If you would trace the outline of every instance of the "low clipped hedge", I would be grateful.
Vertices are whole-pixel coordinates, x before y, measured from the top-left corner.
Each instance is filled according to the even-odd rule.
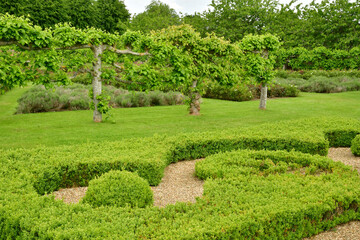
[[[328,147],[336,144],[349,147],[355,133],[360,134],[360,122],[352,119],[334,118],[316,118],[265,124],[246,129],[232,129],[221,131],[146,138],[106,143],[92,143],[69,146],[30,149],[0,150],[0,239],[264,239],[300,239],[328,229],[341,223],[360,219],[359,205],[360,201],[360,180],[357,173],[349,167],[320,156],[327,154]],[[198,198],[195,204],[179,203],[162,208],[148,206],[144,208],[106,206],[94,207],[86,203],[67,205],[50,195],[42,194],[51,192],[61,187],[82,185],[86,186],[94,179],[112,170],[125,170],[137,173],[152,185],[159,184],[165,167],[173,161],[208,157],[196,164],[196,173],[200,178],[205,179],[204,196]]]
[[[358,135],[352,140],[351,147],[351,152],[356,156],[360,156],[360,135]]]
[[[87,203],[95,207],[103,206],[107,206],[124,207],[128,205],[132,207],[145,207],[153,203],[153,194],[149,185],[147,181],[140,177],[135,173],[130,172],[126,171],[116,171],[112,170],[104,174],[100,177],[90,181],[88,189],[85,196],[82,200],[83,203]]]

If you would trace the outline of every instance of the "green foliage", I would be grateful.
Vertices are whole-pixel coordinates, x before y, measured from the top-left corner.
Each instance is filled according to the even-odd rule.
[[[312,77],[315,76],[323,76],[329,78],[339,77],[354,78],[360,78],[360,71],[358,70],[346,70],[348,71],[341,70],[343,71],[337,70],[326,71],[324,70],[308,70],[294,71],[278,70],[276,71],[275,72],[275,76],[279,78],[285,78],[283,79],[292,78],[297,78],[307,80]]]
[[[43,28],[47,28],[52,27],[56,24],[61,22],[65,22],[69,21],[68,10],[65,0],[56,0],[52,1],[42,0],[36,0],[32,1],[26,0],[5,0],[0,2],[0,12],[12,14],[18,16],[29,16],[29,17],[33,23]]]
[[[170,81],[176,86],[181,86],[183,92],[189,96],[189,103],[193,104],[199,96],[204,90],[204,79],[210,79],[224,85],[232,86],[237,78],[237,74],[241,73],[239,64],[232,64],[239,62],[242,53],[238,47],[225,40],[214,35],[209,35],[203,39],[190,25],[182,25],[180,26],[174,26],[156,32],[152,32],[152,36],[154,37],[156,42],[166,42],[176,47],[172,52],[168,64],[172,68]],[[200,107],[197,106],[199,112]]]
[[[108,114],[109,112],[112,108],[109,104],[111,99],[111,97],[105,93],[102,93],[96,96],[97,101],[98,99],[97,110],[102,114]],[[94,97],[92,89],[90,89],[89,94],[90,99],[93,99]],[[94,110],[95,108],[94,103],[93,101],[90,105],[90,109]]]
[[[94,207],[107,206],[124,207],[128,205],[132,207],[145,207],[151,205],[153,202],[153,194],[149,185],[147,181],[140,177],[135,173],[124,171],[109,171],[100,177],[93,180],[89,182],[89,186],[85,196],[82,200],[82,203],[88,203]]]
[[[120,33],[124,33],[127,29],[124,29],[124,25],[118,23],[126,23],[130,18],[130,14],[126,8],[126,7],[123,0],[97,0],[95,3],[98,13],[98,20],[97,27],[111,33],[113,33],[116,31]]]
[[[222,36],[233,42],[239,41],[245,36],[249,34],[259,35],[269,33],[273,34],[279,37],[285,48],[302,47],[309,49],[324,46],[328,48],[347,50],[359,46],[359,24],[357,16],[360,14],[359,2],[347,0],[324,0],[316,2],[312,2],[306,5],[295,1],[291,1],[285,4],[274,0],[213,0],[211,4],[212,8],[200,14],[187,15],[182,18],[184,22],[193,26],[204,36],[208,33],[214,32],[218,36]]]
[[[267,34],[258,36],[254,35],[248,35],[244,37],[240,43],[240,47],[245,53],[245,65],[244,67],[248,75],[254,77],[255,81],[260,84],[265,84],[270,83],[273,77],[273,70],[275,62],[273,56],[273,52],[277,50],[280,46],[280,43],[277,37],[270,34]]]
[[[268,0],[213,0],[211,4],[212,8],[210,11],[204,13],[204,18],[207,20],[208,32],[214,32],[219,36],[223,36],[233,42],[240,40],[249,34],[253,34],[257,35],[266,33],[269,24],[274,18],[276,8],[278,4],[276,1]]]
[[[71,23],[71,25],[77,28],[84,29],[88,27],[94,27],[99,28],[98,24],[97,26],[99,12],[95,5],[96,1],[92,0],[65,0],[64,2],[66,9],[68,18],[67,22]]]
[[[236,85],[232,87],[231,88],[222,86],[218,84],[211,82],[206,83],[204,98],[209,98],[226,100],[237,101],[248,101],[254,98],[252,93],[247,86],[240,84]]]
[[[196,164],[196,175],[201,179],[205,180],[209,178],[236,178],[240,176],[248,176],[254,174],[260,176],[268,176],[271,174],[284,174],[295,173],[299,174],[310,175],[331,173],[339,164],[327,158],[323,157],[314,158],[314,157],[308,154],[302,154],[294,151],[290,152],[280,151],[235,151],[231,152],[223,153],[213,155]],[[314,167],[314,169],[310,169],[310,167]]]
[[[150,138],[55,147],[11,150],[0,150],[0,204],[0,236],[25,239],[34,237],[40,239],[50,238],[65,239],[73,238],[102,239],[135,239],[140,238],[163,239],[169,236],[173,239],[231,238],[235,239],[250,238],[289,238],[300,239],[331,228],[339,224],[360,219],[358,208],[360,202],[358,173],[349,167],[321,156],[301,153],[295,150],[326,154],[328,143],[323,133],[341,129],[345,132],[360,130],[360,124],[357,120],[334,118],[307,119],[266,124],[245,130],[239,129],[179,135],[170,137],[156,136]],[[179,203],[162,208],[152,207],[143,208],[117,207],[92,207],[87,204],[68,205],[56,200],[51,196],[39,196],[35,191],[51,192],[62,185],[57,182],[67,183],[62,186],[87,185],[90,180],[115,169],[136,172],[152,185],[160,182],[165,166],[173,161],[210,156],[196,164],[197,175],[205,180],[204,195],[193,204]],[[227,152],[244,147],[249,148],[285,149],[289,151],[256,151],[250,150]]]
[[[131,20],[130,28],[136,31],[140,31],[143,33],[148,33],[153,30],[158,30],[174,25],[180,25],[180,18],[174,9],[170,8],[170,6],[157,0],[152,0],[152,2],[147,6],[145,11],[141,13],[135,15]]]
[[[330,48],[347,50],[360,45],[359,37],[360,23],[356,16],[360,15],[359,1],[340,0],[326,1],[325,0],[320,2],[314,2],[303,8],[303,17],[306,22],[304,28],[305,32],[303,33],[305,36],[309,36],[308,46],[313,47],[317,47],[322,46]]]
[[[310,50],[300,47],[299,48],[281,49],[275,52],[276,60],[276,67],[281,68],[285,67],[286,69],[299,70],[347,70],[352,69],[357,70],[360,66],[360,61],[358,57],[360,52],[360,47],[355,47],[349,50],[345,50],[331,49],[323,47],[318,47]]]
[[[351,145],[351,152],[356,156],[360,156],[360,135],[358,135],[352,140]]]

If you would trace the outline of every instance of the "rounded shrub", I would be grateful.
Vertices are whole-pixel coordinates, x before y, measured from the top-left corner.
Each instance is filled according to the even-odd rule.
[[[351,148],[351,152],[356,156],[360,156],[360,135],[357,135],[352,141]]]
[[[124,207],[129,204],[132,207],[145,207],[153,204],[153,194],[151,189],[147,181],[139,176],[135,173],[124,171],[113,170],[106,173],[102,175],[102,176],[91,181],[89,183],[88,189],[85,196],[82,201],[84,203],[88,203],[94,207],[105,206],[109,206]]]

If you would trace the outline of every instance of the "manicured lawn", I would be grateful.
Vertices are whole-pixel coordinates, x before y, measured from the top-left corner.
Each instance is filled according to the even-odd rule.
[[[177,133],[205,131],[210,130],[252,126],[261,123],[320,116],[339,116],[360,119],[360,92],[352,92],[329,94],[301,93],[300,97],[296,98],[270,99],[268,103],[268,110],[264,111],[258,110],[258,101],[238,102],[204,99],[201,111],[202,115],[198,117],[189,116],[187,112],[187,106],[177,106],[121,109],[113,109],[116,125],[108,122],[98,124],[92,122],[92,111],[57,112],[32,114],[14,115],[17,100],[26,89],[22,88],[13,90],[0,97],[0,148],[33,147],[37,145],[53,146],[58,145],[68,145],[85,142],[94,142],[111,141],[129,138],[151,136],[155,134],[164,134],[173,135]]]

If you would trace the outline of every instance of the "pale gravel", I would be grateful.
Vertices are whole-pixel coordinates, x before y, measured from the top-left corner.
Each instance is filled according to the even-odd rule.
[[[177,202],[195,202],[197,197],[202,196],[203,190],[203,181],[202,181],[195,177],[195,164],[197,160],[191,161],[182,161],[168,166],[165,170],[163,179],[159,185],[151,188],[154,194],[154,206],[163,207],[169,204],[173,204]],[[360,240],[360,221],[354,221],[346,224],[340,225],[326,232],[314,236],[310,238],[306,238],[303,240]],[[330,148],[328,156],[329,157],[336,161],[340,161],[348,165],[353,166],[360,174],[360,157],[355,157],[351,152],[349,148]],[[53,193],[56,199],[62,199],[66,203],[76,203],[85,195],[87,188],[85,187],[76,188],[62,189]]]

